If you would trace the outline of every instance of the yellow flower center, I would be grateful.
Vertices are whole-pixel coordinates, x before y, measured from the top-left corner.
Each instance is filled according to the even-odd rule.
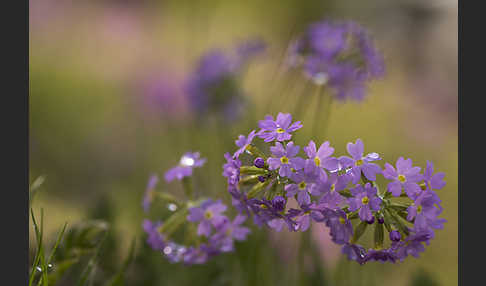
[[[279,128],[275,131],[278,133],[283,133],[286,131],[284,129],[280,128]]]
[[[345,224],[345,219],[343,217],[339,217],[339,221],[341,224]]]
[[[420,204],[417,208],[417,212],[419,215],[422,211],[422,207]]]
[[[280,158],[281,163],[286,164],[290,163],[289,162],[289,159],[285,156],[284,156]]]
[[[399,175],[398,176],[398,180],[402,183],[404,183],[406,180],[405,176],[401,174]]]
[[[362,204],[367,205],[369,202],[369,198],[366,196],[362,198]]]
[[[260,207],[263,209],[267,209],[268,208],[265,204],[261,204]]]
[[[299,183],[298,187],[300,188],[298,189],[304,190],[306,187],[306,183],[305,182],[301,182],[302,183]]]
[[[321,165],[321,161],[320,158],[316,157],[314,159],[315,165],[319,167]]]
[[[211,219],[213,216],[212,212],[211,211],[207,211],[204,213],[204,217],[207,219]]]
[[[332,184],[330,190],[331,192],[335,191],[335,184]]]
[[[363,160],[360,159],[356,161],[355,164],[357,166],[361,166],[363,164]]]
[[[427,189],[427,185],[424,183],[422,183],[419,185],[422,190],[426,190]]]

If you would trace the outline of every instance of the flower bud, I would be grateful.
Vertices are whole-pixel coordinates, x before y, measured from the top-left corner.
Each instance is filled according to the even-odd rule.
[[[259,168],[264,168],[265,164],[265,160],[263,158],[259,157],[257,157],[254,161],[254,166],[255,166]]]
[[[277,196],[273,198],[272,202],[272,206],[279,212],[284,210],[285,209],[286,201],[282,196]]]

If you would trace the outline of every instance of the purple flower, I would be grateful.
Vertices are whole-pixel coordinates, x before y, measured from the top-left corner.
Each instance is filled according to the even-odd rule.
[[[180,160],[179,165],[169,170],[165,173],[165,181],[169,182],[175,179],[181,180],[185,177],[192,176],[193,168],[200,167],[206,162],[206,158],[200,158],[200,152],[195,152],[193,153],[189,152],[184,154]]]
[[[391,241],[397,242],[401,240],[401,236],[400,232],[396,231],[398,230],[393,230],[389,233],[389,237]]]
[[[370,162],[375,161],[381,159],[377,153],[370,153],[363,157],[364,151],[364,145],[361,139],[357,139],[355,144],[351,142],[347,144],[347,151],[352,157],[343,156],[339,158],[341,164],[346,168],[351,167],[352,180],[353,184],[357,184],[361,178],[361,173],[363,173],[366,178],[371,181],[376,181],[376,173],[381,173],[381,168],[376,164]]]
[[[236,145],[241,148],[239,148],[234,154],[233,157],[235,158],[239,158],[240,154],[242,154],[245,150],[247,146],[251,144],[252,141],[256,134],[256,132],[254,129],[253,132],[252,130],[248,136],[248,137],[242,136],[244,135],[239,135],[238,140],[235,141]]]
[[[348,257],[349,260],[353,260],[358,262],[359,264],[363,264],[366,253],[366,251],[362,246],[354,244],[347,243],[343,245],[342,252],[344,254]]]
[[[212,236],[210,240],[213,244],[219,245],[220,250],[224,252],[234,251],[233,241],[236,240],[241,241],[245,240],[250,231],[247,227],[240,226],[246,219],[246,217],[242,215],[237,215],[232,222],[228,220],[226,221],[218,227],[217,233]]]
[[[147,186],[144,196],[142,204],[144,211],[144,212],[148,212],[151,204],[153,200],[153,196],[155,187],[159,180],[157,175],[154,174],[150,176]]]
[[[331,59],[344,49],[346,45],[346,30],[344,26],[334,25],[331,22],[325,21],[317,23],[311,25],[308,30],[309,41],[312,51],[324,58]]]
[[[370,221],[372,218],[372,211],[377,211],[380,209],[381,199],[376,195],[377,189],[367,182],[365,186],[359,185],[354,188],[350,189],[351,193],[353,197],[348,199],[349,209],[352,212],[359,210],[359,216],[362,221]]]
[[[340,195],[338,191],[344,190],[351,178],[348,174],[338,175],[338,173],[334,171],[329,177],[327,181],[323,183],[314,184],[312,187],[318,189],[311,192],[312,193],[319,193],[323,194],[319,201],[319,207],[323,207],[331,209],[336,209],[345,201],[344,197]]]
[[[434,234],[432,230],[422,230],[410,229],[411,232],[409,236],[403,240],[399,242],[392,244],[392,247],[396,249],[397,256],[401,261],[409,255],[411,255],[417,258],[419,257],[419,253],[425,251],[425,247],[423,243],[428,244],[431,238],[433,238]]]
[[[442,180],[445,176],[445,174],[441,172],[434,174],[433,175],[434,170],[433,163],[429,161],[427,161],[427,165],[425,170],[424,171],[423,179],[426,183],[428,188],[430,189],[434,189],[438,190],[443,188],[446,184],[446,182]]]
[[[300,205],[307,205],[311,203],[311,198],[308,192],[312,189],[313,183],[312,179],[303,171],[298,171],[294,173],[291,173],[290,177],[295,183],[285,185],[286,197],[294,197],[297,193],[297,200]]]
[[[227,161],[227,163],[223,165],[223,176],[227,178],[228,185],[232,186],[238,184],[240,177],[240,173],[241,161],[228,153],[227,152],[224,156]]]
[[[443,229],[443,224],[447,220],[437,218],[440,213],[441,213],[442,209],[435,206],[435,200],[433,195],[429,192],[423,191],[417,198],[412,205],[407,208],[408,215],[407,216],[407,220],[411,221],[415,218],[414,224],[414,228],[419,231],[421,230],[434,229]]]
[[[285,198],[281,196],[275,196],[272,200],[272,205],[277,211],[281,211],[280,212],[285,210],[286,204],[287,202]]]
[[[332,238],[332,241],[338,244],[343,244],[347,243],[353,234],[353,227],[345,212],[340,209],[334,210],[328,210],[324,211],[326,218],[327,216],[326,224],[330,229],[330,234]]]
[[[162,222],[157,222],[153,223],[149,220],[145,219],[142,226],[143,226],[144,231],[148,234],[147,242],[153,250],[161,251],[165,248],[166,244],[163,235],[157,230],[162,226]]]
[[[276,142],[275,146],[270,147],[270,150],[275,157],[268,158],[267,161],[270,170],[274,170],[279,168],[279,175],[283,177],[289,177],[292,173],[292,169],[299,170],[303,168],[305,161],[301,158],[296,156],[298,153],[300,148],[299,146],[295,146],[293,142],[288,142],[285,149],[280,142]]]
[[[339,162],[337,158],[329,157],[334,153],[334,148],[330,147],[329,141],[325,141],[319,148],[316,152],[316,144],[311,140],[307,146],[303,148],[308,158],[305,163],[305,167],[306,173],[316,173],[320,178],[323,182],[327,181],[327,174],[324,168],[330,171],[335,170],[339,168]]]
[[[292,136],[291,133],[303,127],[300,121],[295,122],[291,124],[292,120],[292,115],[290,114],[279,113],[274,121],[273,116],[267,115],[264,120],[259,121],[259,127],[262,129],[256,134],[266,142],[270,142],[275,140],[279,141],[283,141],[290,140]]]
[[[421,190],[420,186],[416,183],[422,180],[422,176],[420,173],[420,167],[412,167],[412,160],[410,159],[405,160],[402,156],[396,161],[396,170],[390,163],[385,163],[385,168],[383,171],[383,176],[387,179],[394,180],[388,184],[387,188],[395,197],[400,196],[403,188],[408,196],[413,199],[417,197]]]
[[[393,263],[395,263],[398,258],[398,257],[393,250],[394,249],[385,249],[381,250],[369,249],[369,250],[365,256],[362,263],[365,263],[369,261],[378,261],[382,263],[389,261]]]
[[[219,200],[215,202],[209,199],[202,203],[201,203],[200,207],[193,207],[189,209],[189,215],[187,216],[187,220],[193,222],[200,222],[197,231],[198,235],[204,235],[209,237],[211,232],[211,225],[216,228],[220,226],[228,218],[221,214],[228,208]]]

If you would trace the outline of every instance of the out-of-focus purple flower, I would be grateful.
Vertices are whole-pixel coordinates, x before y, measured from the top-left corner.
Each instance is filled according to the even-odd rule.
[[[189,209],[189,215],[187,216],[187,220],[193,222],[200,222],[197,231],[198,235],[204,235],[209,237],[211,232],[211,226],[218,228],[227,218],[222,213],[228,208],[219,200],[215,202],[209,199],[202,203],[201,203],[200,207],[193,207]]]
[[[429,192],[423,191],[417,198],[412,205],[407,208],[407,219],[411,222],[415,218],[414,224],[414,228],[419,231],[421,230],[434,229],[443,229],[443,223],[447,221],[444,219],[439,219],[438,216],[441,212],[443,210],[435,206],[434,196]]]
[[[362,221],[367,221],[371,220],[373,215],[371,211],[377,211],[380,209],[381,199],[376,195],[378,190],[369,183],[366,183],[365,186],[359,185],[351,189],[350,190],[353,197],[348,199],[349,209],[352,212],[359,210],[359,216]]]
[[[216,233],[211,237],[210,241],[214,244],[218,245],[221,251],[225,252],[234,251],[234,245],[233,241],[236,240],[240,241],[245,240],[250,231],[247,227],[240,226],[246,219],[246,217],[242,215],[237,215],[232,222],[228,220],[219,226]]]
[[[370,36],[364,28],[351,21],[341,22],[322,21],[310,25],[305,35],[292,43],[286,61],[289,66],[294,68],[302,65],[306,75],[319,85],[327,84],[336,91],[336,98],[343,100],[350,98],[360,101],[365,97],[367,83],[372,80],[380,78],[384,75],[384,60],[382,54],[376,49]]]
[[[363,157],[364,151],[364,145],[361,139],[357,139],[355,144],[350,142],[347,145],[347,152],[353,157],[343,156],[339,158],[340,163],[346,168],[351,168],[352,180],[353,184],[357,184],[361,178],[361,173],[363,173],[366,178],[371,181],[376,181],[376,174],[381,173],[381,169],[378,165],[371,162],[381,159],[377,153],[370,153]]]
[[[266,142],[277,141],[283,141],[290,140],[292,136],[291,133],[303,127],[300,121],[292,122],[292,115],[290,114],[278,113],[275,121],[272,115],[265,116],[265,120],[259,120],[259,127],[262,129],[256,134]]]
[[[240,154],[242,154],[245,150],[249,144],[251,144],[252,141],[256,134],[256,131],[254,130],[252,131],[251,131],[249,135],[246,137],[243,135],[239,135],[238,139],[235,141],[236,145],[240,148],[234,153],[233,157],[235,158],[239,158]]]
[[[324,169],[331,171],[338,169],[339,165],[338,159],[333,157],[329,157],[334,153],[334,148],[330,146],[329,141],[325,141],[316,151],[316,144],[311,140],[307,146],[303,148],[305,152],[309,159],[306,159],[305,165],[304,170],[305,168],[306,173],[316,173],[323,182],[327,181],[327,174]]]
[[[142,203],[142,204],[144,211],[144,212],[148,212],[151,204],[153,200],[153,196],[155,187],[159,180],[157,175],[154,174],[150,176],[147,186]]]
[[[312,202],[309,193],[313,188],[314,183],[311,177],[307,175],[306,171],[300,170],[290,174],[290,178],[296,183],[287,184],[285,187],[286,195],[288,197],[293,197],[297,194],[297,200],[300,205],[308,205]]]
[[[343,244],[347,243],[353,234],[353,227],[345,212],[340,209],[335,210],[327,210],[324,212],[327,219],[326,224],[330,229],[330,234],[332,238],[332,241],[338,244]]]
[[[145,218],[142,225],[144,230],[147,234],[148,235],[147,242],[151,247],[153,249],[158,251],[162,251],[165,247],[166,245],[165,240],[163,236],[158,230],[162,225],[162,223],[160,222],[151,222],[150,220],[146,219]]]
[[[422,180],[422,176],[420,173],[420,167],[412,167],[412,160],[410,159],[405,160],[402,156],[396,161],[396,170],[390,163],[385,163],[385,168],[383,171],[383,176],[387,179],[394,180],[388,184],[387,189],[395,196],[400,196],[403,188],[405,192],[410,198],[415,199],[421,190],[420,186],[416,183]]]
[[[270,147],[270,150],[275,157],[268,158],[267,161],[270,170],[274,170],[279,168],[279,175],[283,177],[290,177],[292,173],[292,169],[299,170],[303,168],[305,161],[301,158],[295,156],[298,154],[300,147],[295,145],[292,141],[287,144],[285,149],[280,142],[276,142],[275,146]]]
[[[235,185],[239,182],[240,177],[240,173],[241,161],[228,153],[227,152],[224,156],[227,161],[227,163],[223,165],[223,176],[227,178],[228,185],[232,186]]]
[[[192,176],[193,168],[197,167],[201,167],[206,162],[206,158],[200,158],[200,152],[193,152],[195,153],[188,152],[183,155],[180,160],[179,165],[169,170],[165,173],[165,181],[169,182],[175,179],[181,180],[185,177]]]

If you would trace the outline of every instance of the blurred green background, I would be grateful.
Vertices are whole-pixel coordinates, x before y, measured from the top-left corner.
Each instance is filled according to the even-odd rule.
[[[30,0],[30,93],[29,104],[30,126],[30,181],[43,174],[46,178],[33,206],[35,211],[44,207],[46,235],[52,239],[66,220],[69,226],[87,219],[104,219],[110,224],[110,240],[99,263],[99,280],[116,269],[127,254],[131,238],[138,237],[136,259],[127,273],[126,285],[300,285],[305,280],[293,280],[302,267],[295,258],[300,233],[272,233],[254,228],[248,241],[236,244],[236,253],[220,255],[206,265],[188,267],[168,264],[163,257],[145,245],[141,222],[144,217],[141,201],[149,175],[154,172],[161,176],[187,150],[199,151],[209,162],[195,173],[202,193],[230,201],[221,172],[224,152],[236,150],[231,144],[239,134],[247,134],[265,114],[292,110],[298,100],[307,100],[301,89],[287,86],[288,79],[277,71],[290,38],[305,29],[308,24],[325,18],[354,20],[368,28],[385,56],[387,73],[385,79],[373,83],[364,102],[333,103],[329,113],[320,117],[324,126],[316,136],[330,140],[338,155],[344,154],[346,143],[362,137],[367,152],[377,151],[387,162],[395,162],[399,156],[411,157],[416,165],[425,166],[426,160],[434,161],[436,171],[445,172],[447,185],[439,194],[443,201],[443,217],[448,221],[419,259],[411,257],[397,265],[373,263],[362,266],[347,261],[330,241],[323,226],[313,225],[312,232],[319,258],[305,283],[315,285],[457,285],[457,196],[458,192],[457,81],[457,1],[388,1],[384,0],[350,1],[249,0],[245,1],[127,1],[90,1]],[[159,75],[168,83],[177,84],[190,72],[199,56],[212,47],[231,47],[234,43],[255,36],[261,36],[269,44],[266,55],[253,62],[241,81],[251,104],[244,119],[227,127],[212,121],[196,126],[184,110],[168,119],[168,112],[156,110],[144,103],[144,83]],[[309,100],[307,111],[293,116],[305,125],[313,120],[313,106]],[[308,129],[297,136],[296,141],[302,145],[313,136]],[[175,188],[175,184],[160,183],[159,190]],[[68,273],[62,284],[71,285]],[[323,281],[313,278],[318,271]]]

